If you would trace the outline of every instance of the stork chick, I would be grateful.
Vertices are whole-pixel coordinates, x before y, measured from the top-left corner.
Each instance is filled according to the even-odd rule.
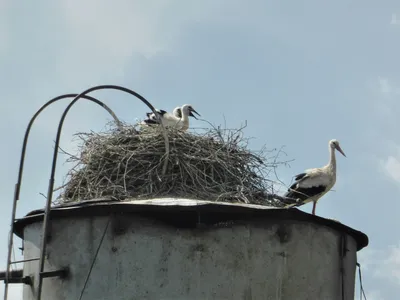
[[[182,118],[182,111],[181,107],[176,107],[173,111],[173,115],[178,118]],[[193,111],[189,111],[189,116],[194,117],[197,121],[197,117],[191,112]]]
[[[157,114],[158,113],[162,123],[166,127],[175,127],[180,130],[185,131],[189,128],[189,116],[192,116],[197,119],[192,112],[193,112],[200,116],[200,114],[193,109],[192,105],[186,104],[179,108],[180,107],[175,108],[172,114],[169,113],[164,110],[156,110]],[[141,124],[150,125],[158,124],[158,121],[154,113],[147,113],[148,119],[144,120]]]
[[[335,139],[329,141],[330,160],[328,164],[323,167],[305,170],[305,172],[295,175],[295,182],[290,187],[284,197],[297,199],[297,203],[292,203],[286,206],[286,208],[302,205],[311,202],[313,202],[312,214],[315,215],[316,204],[319,199],[323,196],[335,185],[336,179],[336,161],[335,150],[339,151],[342,155],[346,157],[337,140]]]

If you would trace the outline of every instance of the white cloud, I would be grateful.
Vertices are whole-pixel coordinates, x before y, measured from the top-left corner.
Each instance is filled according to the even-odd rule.
[[[195,21],[198,17],[202,15],[201,11],[213,11],[212,3],[201,5],[200,13],[196,9],[182,10],[181,1],[171,0],[156,0],[142,1],[120,0],[114,2],[90,0],[84,2],[76,0],[64,0],[59,2],[59,13],[64,21],[65,37],[66,43],[61,47],[57,67],[60,74],[66,74],[65,82],[71,82],[71,72],[82,81],[82,77],[86,82],[91,77],[97,77],[101,74],[103,78],[110,74],[112,79],[123,78],[126,66],[131,60],[148,60],[161,53],[173,51],[180,39],[182,32],[186,30],[188,24]],[[141,70],[141,63],[135,63],[135,72],[141,74],[138,79],[142,78],[145,70]],[[93,78],[90,84],[95,84]]]
[[[364,248],[363,250],[358,253],[357,254],[357,259],[360,264],[363,271],[367,271],[374,267],[374,263],[375,259],[379,254],[379,252],[378,251],[371,248]]]
[[[400,285],[400,242],[399,245],[395,246],[390,246],[389,250],[387,251],[386,258],[383,260],[382,265],[382,270],[377,273],[381,276],[386,278],[396,284]]]
[[[383,249],[379,249],[365,248],[357,254],[357,259],[361,266],[362,272],[364,291],[368,300],[384,300],[386,296],[388,296],[387,292],[388,284],[393,287],[393,292],[396,293],[400,290],[400,243],[397,245],[393,245]],[[357,287],[356,294],[359,295],[358,284],[359,284],[358,271],[357,272]]]
[[[67,30],[68,38],[71,43],[71,47],[80,52],[93,55],[94,57],[104,55],[123,60],[131,56],[133,51],[149,57],[160,51],[167,48],[167,43],[163,37],[161,24],[158,23],[165,9],[171,1],[170,0],[150,1],[143,2],[124,0],[113,3],[105,1],[101,1],[91,0],[83,2],[75,0],[69,0],[60,2]]]
[[[399,124],[398,113],[397,113],[400,108],[399,102],[400,94],[400,85],[395,80],[384,77],[378,77],[378,88],[374,91],[379,93],[372,104],[372,108],[374,112],[375,118],[371,118],[371,124],[376,122],[374,126],[378,138],[382,139],[382,136],[386,136],[385,143],[390,152],[384,158],[379,160],[379,166],[380,170],[397,183],[400,183],[400,147],[399,140],[395,140],[395,132],[394,128],[397,128]]]
[[[379,85],[380,91],[384,94],[390,94],[392,92],[392,88],[390,84],[388,79],[387,78],[379,77]]]
[[[384,163],[384,168],[388,175],[393,179],[399,183],[400,183],[400,162],[399,158],[398,158],[391,156],[390,155]]]
[[[398,81],[384,77],[379,76],[378,78],[378,82],[379,88],[380,93],[388,97],[399,96],[400,94],[400,90]]]
[[[400,148],[397,148],[396,154],[388,156],[386,159],[381,161],[381,166],[387,176],[396,182],[400,184]]]
[[[59,1],[59,13],[64,22],[65,36],[64,35],[65,45],[58,49],[59,53],[57,64],[58,71],[64,82],[71,84],[71,79],[76,79],[77,82],[83,80],[88,84],[97,84],[98,77],[107,78],[107,73],[112,79],[123,78],[126,64],[134,57],[140,57],[147,60],[160,52],[169,49],[171,43],[164,38],[157,22],[169,1],[148,1],[144,2],[134,1],[117,1],[113,3],[105,1],[97,1],[91,0],[83,2],[74,0]],[[70,78],[73,72],[75,78]]]
[[[375,291],[365,292],[366,294],[366,298],[369,300],[385,300],[379,291],[377,291],[373,290]]]
[[[400,20],[398,20],[398,18],[396,14],[392,14],[391,20],[390,24],[393,25],[395,25],[400,24]]]
[[[371,86],[371,91],[373,95],[372,100],[370,103],[370,107],[375,117],[370,119],[370,124],[377,123],[373,127],[378,127],[382,126],[382,123],[391,122],[395,120],[397,121],[397,116],[395,115],[394,108],[397,104],[396,97],[400,96],[400,92],[393,80],[388,78],[384,76],[379,76],[373,79]]]
[[[383,278],[386,282],[390,282],[400,287],[400,243],[397,245],[393,245],[389,246],[385,249],[378,250],[374,249],[367,248],[362,250],[358,255],[358,261],[360,264],[364,275],[366,272],[376,278]]]

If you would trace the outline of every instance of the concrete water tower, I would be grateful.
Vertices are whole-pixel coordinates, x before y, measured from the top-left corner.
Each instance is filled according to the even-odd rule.
[[[6,296],[8,284],[23,284],[23,300],[60,300],[83,299],[89,300],[148,299],[173,300],[221,300],[226,299],[269,300],[354,300],[357,251],[368,245],[368,236],[338,222],[305,213],[297,209],[281,209],[269,206],[174,198],[156,198],[145,200],[128,198],[123,201],[116,201],[111,198],[94,199],[51,207],[58,146],[63,121],[68,110],[80,97],[93,101],[109,111],[118,124],[118,119],[110,109],[96,99],[86,96],[88,92],[107,87],[130,93],[143,101],[154,111],[153,107],[143,97],[128,89],[115,86],[98,86],[79,94],[64,95],[51,100],[36,113],[29,124],[25,137],[13,207],[7,266],[6,272],[0,272],[0,278],[6,282]],[[74,97],[61,119],[57,134],[46,207],[29,213],[20,219],[15,218],[16,207],[19,196],[27,137],[33,121],[43,108],[55,101],[67,97]],[[13,233],[23,239],[24,266],[22,270],[10,271]]]
[[[142,201],[90,201],[52,208],[52,222],[48,243],[45,270],[49,272],[60,272],[56,276],[43,280],[42,300],[57,300],[82,299],[92,300],[109,299],[261,299],[281,300],[322,299],[329,300],[354,299],[356,261],[358,251],[367,245],[368,239],[366,235],[337,222],[308,214],[296,209],[279,209],[255,205],[242,205],[183,199],[154,199]],[[43,215],[43,210],[36,210],[16,222],[15,233],[24,240],[24,259],[28,260],[39,256]],[[28,261],[24,263],[23,276],[31,279],[31,284],[24,284],[23,300],[34,300],[38,282],[34,276],[38,267],[38,261]]]

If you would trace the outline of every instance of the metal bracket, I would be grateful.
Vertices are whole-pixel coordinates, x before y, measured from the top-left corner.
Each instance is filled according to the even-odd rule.
[[[69,274],[70,272],[68,267],[66,267],[64,268],[59,270],[49,271],[40,272],[40,277],[43,278],[55,277],[66,278]]]
[[[0,272],[0,280],[3,280],[5,284],[15,283],[19,284],[21,283],[29,285],[32,285],[32,280],[30,276],[23,276],[23,270],[21,269],[17,270],[13,270],[9,272],[9,277],[7,280],[6,275],[6,271],[4,271]]]

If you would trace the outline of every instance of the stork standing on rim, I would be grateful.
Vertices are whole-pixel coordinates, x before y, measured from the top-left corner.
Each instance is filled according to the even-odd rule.
[[[169,113],[164,110],[156,110],[157,114],[158,113],[162,123],[166,127],[175,127],[180,130],[185,131],[189,128],[189,116],[193,117],[197,119],[193,112],[200,116],[200,115],[190,104],[186,104],[181,107],[176,107],[172,114]],[[154,113],[147,113],[147,118],[141,123],[144,125],[154,125],[159,123]]]
[[[298,201],[285,206],[287,208],[295,206],[299,206],[311,202],[313,202],[312,214],[315,215],[315,212],[317,201],[323,196],[335,185],[336,179],[336,161],[335,150],[339,151],[342,155],[346,157],[337,140],[335,139],[329,141],[330,160],[328,164],[320,168],[309,169],[295,176],[295,182],[290,187],[284,197],[295,199]]]

